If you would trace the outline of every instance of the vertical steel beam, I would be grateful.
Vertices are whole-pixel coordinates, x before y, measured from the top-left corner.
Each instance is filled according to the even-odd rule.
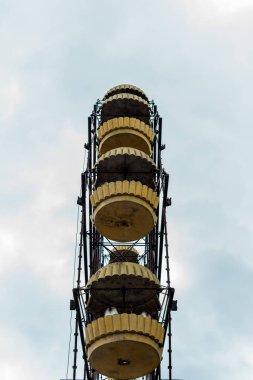
[[[163,198],[161,214],[160,236],[159,242],[159,246],[158,265],[157,276],[160,282],[161,278],[162,263],[163,253],[163,249],[164,233],[164,229],[166,217],[166,208],[167,198],[168,188],[169,176],[166,172],[164,175],[164,179]]]
[[[86,345],[86,344],[83,331],[84,327],[82,323],[82,318],[80,309],[79,298],[80,297],[79,290],[80,289],[76,288],[74,289],[73,290],[73,295],[75,303],[76,311],[76,320],[79,328],[81,344],[83,352],[83,357],[85,364],[87,379],[90,380],[91,380],[88,362],[85,349]],[[75,380],[74,377],[73,380]]]
[[[77,361],[77,357],[78,347],[77,349],[78,341],[78,325],[77,314],[76,312],[75,323],[74,341],[74,350],[73,348],[74,356],[74,360],[72,368],[73,368],[73,380],[76,380]]]
[[[91,178],[92,162],[92,139],[91,134],[92,124],[92,120],[91,115],[88,119],[88,144],[89,148],[88,155],[88,193],[89,199],[88,198],[89,225],[89,268],[89,276],[91,272],[92,254],[92,219],[91,221],[92,213],[92,207],[90,199],[90,196],[92,192],[92,182]]]
[[[96,162],[96,143],[97,127],[97,104],[94,105],[93,123],[93,127],[92,131],[93,135],[93,161],[92,166],[94,169],[94,166]]]
[[[169,367],[168,365],[169,373],[169,380],[172,380],[172,346],[171,339],[172,335],[171,330],[171,311],[169,314],[168,332],[168,346],[169,362]]]
[[[162,143],[161,145],[162,139],[162,119],[163,118],[159,117],[158,122],[158,163],[157,161],[158,166],[158,170],[160,171],[162,166],[161,161],[161,151]]]
[[[83,173],[82,174],[81,180],[82,186],[82,205],[83,225],[82,229],[83,241],[83,249],[84,269],[84,276],[85,284],[87,283],[88,279],[88,259],[87,240],[87,224],[86,226],[87,218],[86,196],[87,190],[87,172]]]
[[[82,211],[81,229],[80,234],[79,253],[78,258],[77,277],[77,288],[81,287],[80,286],[81,280],[81,271],[82,267],[81,266],[82,260],[82,256],[83,228],[84,214]],[[73,374],[73,380],[76,380],[77,359],[78,347],[77,349],[78,343],[78,317],[76,312],[76,317],[74,337],[75,337],[74,342],[74,350],[73,348],[74,355]]]

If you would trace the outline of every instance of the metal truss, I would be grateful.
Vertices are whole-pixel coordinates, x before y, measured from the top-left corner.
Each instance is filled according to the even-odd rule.
[[[84,328],[92,319],[92,315],[86,311],[86,306],[91,292],[84,287],[90,277],[99,269],[108,263],[109,254],[113,249],[117,249],[118,244],[100,235],[92,222],[93,210],[90,200],[97,174],[95,165],[98,157],[97,149],[98,145],[97,133],[101,120],[101,101],[98,100],[94,106],[93,112],[88,119],[88,142],[83,146],[87,151],[87,168],[81,176],[81,195],[77,202],[82,210],[80,238],[77,271],[77,287],[73,289],[73,298],[70,302],[70,309],[75,311],[76,316],[75,321],[74,337],[73,380],[77,380],[78,343],[81,342],[84,369],[83,380],[107,379],[92,368],[87,360]],[[158,115],[157,107],[152,100],[150,104],[151,116],[151,127],[155,133],[152,158],[156,165],[155,184],[156,190],[159,196],[159,204],[157,210],[157,223],[151,232],[145,237],[128,245],[132,247],[138,247],[140,252],[139,263],[144,265],[154,273],[161,282],[162,271],[166,270],[166,285],[159,288],[159,298],[162,306],[158,318],[165,330],[164,341],[167,340],[168,350],[167,362],[168,371],[164,376],[172,380],[171,319],[171,312],[177,309],[177,303],[174,299],[174,288],[171,287],[170,276],[167,224],[166,219],[166,208],[171,205],[171,200],[168,196],[169,176],[163,169],[162,164],[161,151],[166,148],[162,143],[162,118]],[[147,380],[161,380],[161,365],[151,373],[145,376]]]

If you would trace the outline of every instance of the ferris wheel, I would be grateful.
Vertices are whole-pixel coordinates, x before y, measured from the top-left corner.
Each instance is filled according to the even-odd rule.
[[[174,289],[171,285],[170,274],[166,212],[167,207],[171,205],[171,200],[168,196],[169,176],[162,164],[162,150],[166,148],[162,143],[162,121],[154,101],[150,101],[141,89],[132,85],[120,85],[110,89],[101,100],[97,101],[88,120],[88,140],[85,146],[87,157],[87,164],[81,176],[81,194],[78,198],[78,204],[81,209],[81,220],[79,250],[76,273],[77,285],[74,289],[70,307],[75,316],[73,372],[73,380],[77,380],[77,365],[80,361],[84,369],[82,378],[87,380],[104,379],[136,379],[141,377],[151,380],[172,379],[171,312],[177,310],[177,302],[174,298]],[[82,355],[79,354],[78,347],[81,347]]]

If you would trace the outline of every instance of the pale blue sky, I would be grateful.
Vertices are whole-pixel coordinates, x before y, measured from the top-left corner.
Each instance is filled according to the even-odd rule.
[[[0,367],[2,380],[49,380],[65,378],[69,332],[68,302],[71,296],[76,220],[76,198],[79,192],[81,171],[87,130],[87,119],[97,98],[101,98],[110,87],[124,82],[140,86],[157,104],[163,119],[165,151],[163,157],[164,166],[170,174],[170,194],[174,205],[168,209],[171,275],[179,308],[173,317],[173,355],[174,377],[186,380],[250,380],[253,376],[253,344],[252,333],[253,303],[252,294],[253,272],[252,247],[252,158],[253,18],[253,0],[156,0],[99,1],[35,0],[1,0],[0,5],[0,107],[1,207],[0,226],[1,264]]]

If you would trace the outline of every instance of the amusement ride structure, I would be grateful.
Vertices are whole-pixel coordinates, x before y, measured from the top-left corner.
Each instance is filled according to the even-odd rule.
[[[168,193],[169,176],[162,166],[161,152],[166,147],[162,143],[162,120],[154,102],[149,100],[142,90],[132,85],[119,85],[109,90],[101,101],[97,100],[91,115],[88,119],[88,141],[85,145],[87,156],[87,166],[81,177],[81,194],[78,198],[78,204],[81,208],[81,220],[79,250],[76,273],[77,286],[73,290],[73,299],[70,303],[70,308],[75,314],[73,373],[73,380],[77,377],[78,351],[82,350],[83,379],[91,380],[100,379],[136,379],[141,377],[152,380],[165,378],[172,380],[171,333],[171,312],[177,309],[177,302],[173,298],[175,289],[171,287],[170,276],[166,214],[166,209],[171,203]]]

